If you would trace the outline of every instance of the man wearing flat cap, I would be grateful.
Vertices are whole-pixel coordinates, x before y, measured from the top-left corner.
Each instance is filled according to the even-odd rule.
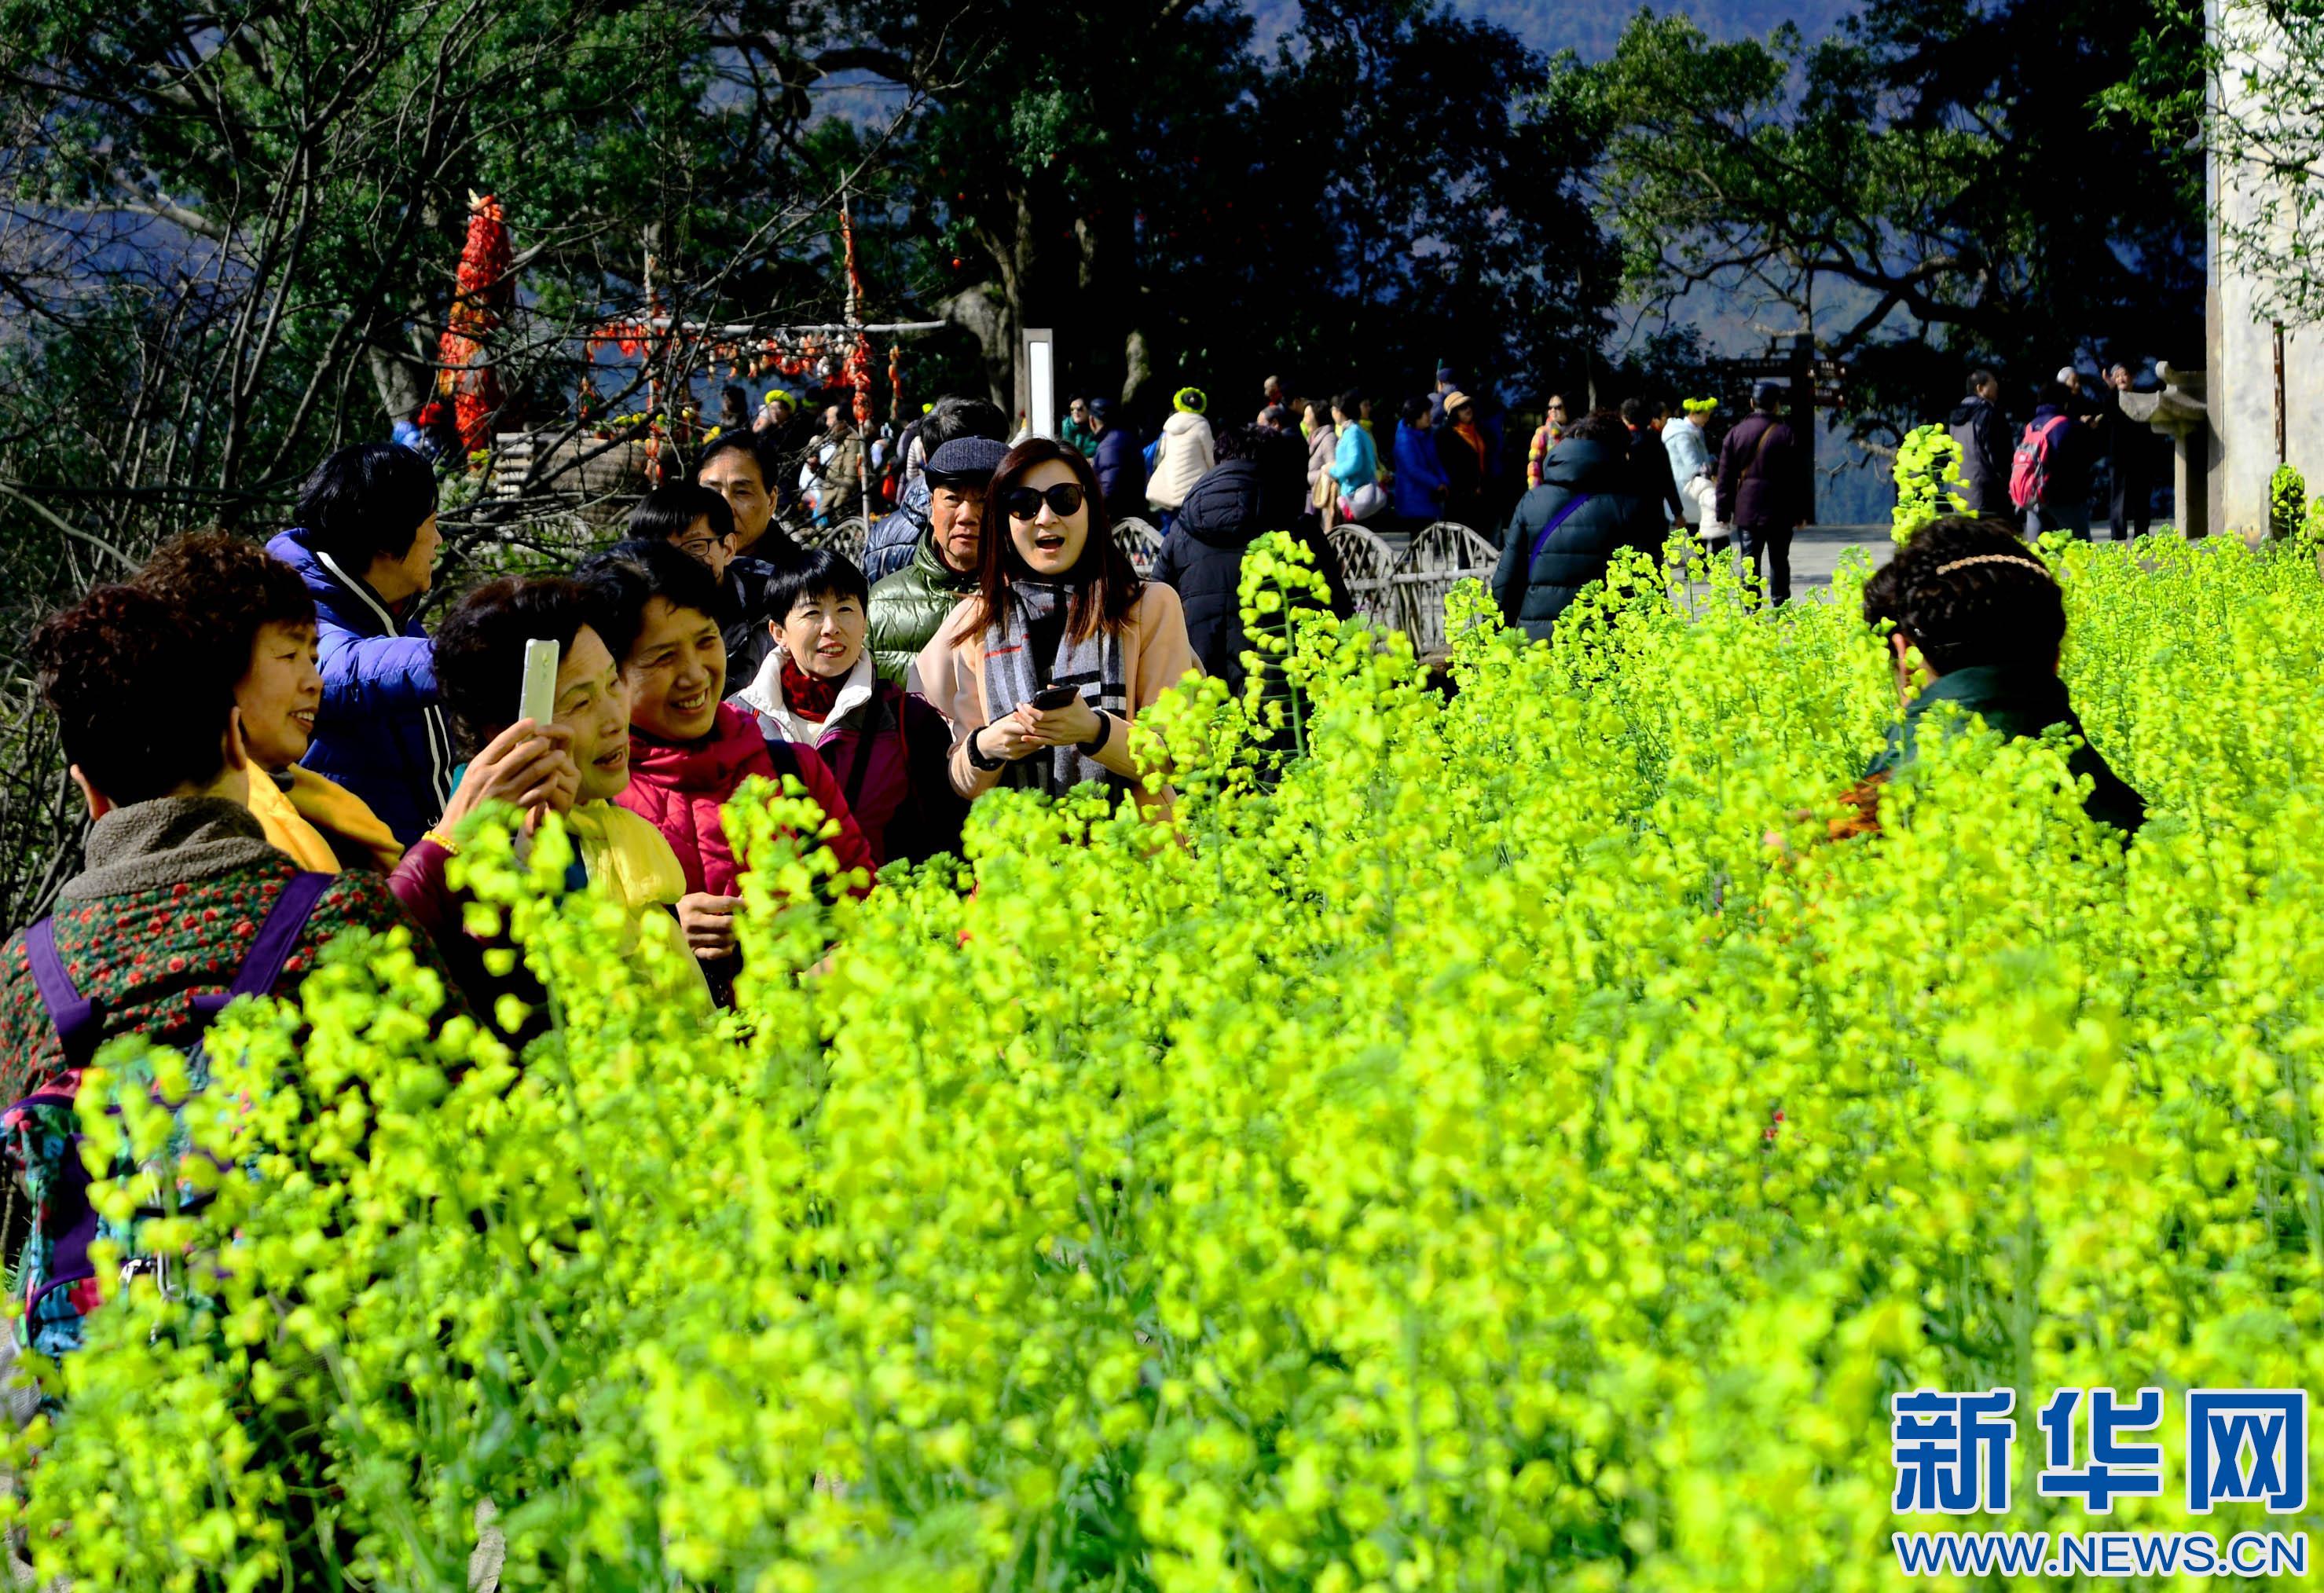
[[[1753,390],[1752,414],[1738,423],[1726,437],[1720,456],[1716,501],[1717,519],[1736,528],[1739,553],[1757,570],[1764,569],[1765,592],[1771,605],[1788,602],[1792,591],[1790,557],[1794,532],[1808,518],[1806,462],[1791,427],[1779,418],[1785,389],[1774,382],[1762,382]]]
[[[979,550],[987,510],[985,491],[1008,449],[1001,442],[969,435],[943,443],[928,459],[924,473],[928,490],[928,527],[915,545],[908,564],[874,585],[870,594],[867,642],[881,678],[908,685],[911,664],[960,600],[976,588]]]

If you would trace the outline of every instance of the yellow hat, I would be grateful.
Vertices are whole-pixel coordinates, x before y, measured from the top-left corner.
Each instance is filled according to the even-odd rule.
[[[1174,396],[1174,408],[1181,411],[1200,415],[1205,411],[1207,403],[1206,396],[1201,389],[1189,386],[1178,391]]]

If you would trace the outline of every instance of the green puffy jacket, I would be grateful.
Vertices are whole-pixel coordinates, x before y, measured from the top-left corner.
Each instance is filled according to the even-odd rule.
[[[903,684],[912,661],[933,637],[959,600],[975,588],[975,576],[957,574],[942,562],[925,532],[916,544],[910,562],[904,568],[879,581],[870,591],[867,640],[880,678]]]

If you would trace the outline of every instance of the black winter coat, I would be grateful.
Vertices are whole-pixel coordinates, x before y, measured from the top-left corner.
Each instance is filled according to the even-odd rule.
[[[1949,433],[1960,450],[1961,493],[1970,514],[2014,517],[2015,511],[2008,498],[2008,485],[2015,444],[2006,420],[1996,404],[1974,394],[1955,408],[1948,418]]]
[[[1807,520],[1807,469],[1792,428],[1785,422],[1757,412],[1738,422],[1722,444],[1718,474],[1717,508],[1721,520],[1735,526],[1790,530]]]
[[[1542,483],[1524,495],[1510,520],[1492,589],[1505,618],[1536,640],[1549,640],[1557,619],[1584,587],[1605,578],[1616,551],[1626,547],[1651,552],[1660,547],[1665,531],[1658,500],[1640,495],[1634,469],[1624,447],[1570,437],[1557,444],[1545,461]],[[1550,534],[1538,557],[1528,557],[1544,529],[1578,494],[1587,498]]]
[[[1668,523],[1677,524],[1684,520],[1684,506],[1680,498],[1667,448],[1659,434],[1648,427],[1641,427],[1629,433],[1629,461],[1635,475],[1635,493],[1655,503],[1668,505]]]
[[[1147,476],[1142,452],[1132,433],[1119,426],[1110,426],[1101,434],[1093,466],[1109,517],[1117,523],[1124,518],[1145,518],[1148,512],[1146,497]]]
[[[774,563],[761,557],[743,555],[730,560],[721,591],[722,607],[717,618],[727,651],[729,683],[752,681],[773,643],[767,624],[771,618],[769,587],[778,573]],[[764,547],[779,534],[771,527],[759,546]],[[787,536],[781,541],[795,548]]]
[[[1178,511],[1150,572],[1151,579],[1172,587],[1180,594],[1189,641],[1206,673],[1224,679],[1231,694],[1240,694],[1246,675],[1240,658],[1249,646],[1240,616],[1239,585],[1244,554],[1253,541],[1268,530],[1286,530],[1315,553],[1317,566],[1331,589],[1333,612],[1344,618],[1353,612],[1342,570],[1329,543],[1299,516],[1303,502],[1258,461],[1231,460],[1218,465],[1196,482]]]

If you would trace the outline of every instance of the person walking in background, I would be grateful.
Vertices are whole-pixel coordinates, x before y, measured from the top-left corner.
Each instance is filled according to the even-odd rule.
[[[906,484],[895,511],[881,519],[869,531],[861,565],[867,580],[874,585],[907,567],[930,529],[932,483],[927,480],[925,462]],[[987,400],[950,396],[938,400],[917,425],[917,441],[928,458],[955,438],[977,437],[1001,445],[1006,430],[1006,419],[999,406]]]
[[[825,407],[822,459],[817,474],[816,520],[819,525],[832,525],[862,513],[865,506],[862,473],[866,460],[864,441],[852,419],[846,403],[835,402]]]
[[[1333,402],[1333,419],[1338,432],[1330,472],[1336,484],[1341,520],[1361,522],[1376,517],[1385,506],[1386,499],[1379,484],[1379,463],[1372,436],[1360,419],[1359,397],[1352,391]]]
[[[1622,401],[1619,413],[1628,434],[1628,457],[1637,477],[1637,494],[1664,505],[1667,511],[1665,525],[1682,524],[1685,519],[1685,505],[1679,493],[1669,455],[1660,428],[1655,423],[1655,410],[1645,399],[1634,396]]]
[[[1063,439],[1082,453],[1085,458],[1094,458],[1097,446],[1097,433],[1091,428],[1087,398],[1077,394],[1069,399],[1065,419],[1062,428]]]
[[[1791,597],[1790,552],[1794,531],[1807,519],[1805,466],[1791,428],[1779,418],[1784,389],[1774,382],[1761,382],[1753,391],[1753,413],[1737,424],[1726,437],[1720,455],[1716,502],[1719,520],[1736,528],[1740,554],[1763,578],[1770,603],[1780,606]]]
[[[2150,534],[2154,434],[2150,427],[2124,414],[2120,395],[2137,391],[2130,366],[2118,362],[2109,368],[2107,378],[2110,391],[2105,424],[2106,439],[2110,459],[2110,530],[2114,540]]]
[[[1167,533],[1171,517],[1194,484],[1216,464],[1213,430],[1204,416],[1207,398],[1198,387],[1181,388],[1173,400],[1173,412],[1163,428],[1147,490],[1148,502],[1157,512],[1158,527]]]
[[[1443,518],[1489,536],[1495,528],[1489,520],[1487,511],[1488,447],[1476,423],[1473,403],[1466,393],[1455,388],[1443,395],[1445,423],[1435,429],[1434,442],[1447,485]]]
[[[1990,369],[1973,370],[1968,380],[1968,395],[1948,418],[1949,433],[1960,451],[1960,493],[1969,513],[1979,515],[2006,515],[2012,513],[2007,493],[2011,454],[2007,420],[1999,408],[2000,383]]]
[[[720,410],[717,424],[722,433],[751,429],[752,423],[752,417],[746,392],[741,386],[730,384],[722,388]]]
[[[169,603],[178,626],[218,675],[231,682],[249,767],[247,804],[269,843],[309,870],[334,873],[351,867],[385,873],[400,861],[404,847],[358,796],[300,764],[310,745],[323,690],[315,603],[297,571],[246,539],[222,530],[189,533],[163,546],[134,577],[133,585]]]
[[[812,549],[807,560],[780,577],[775,593],[781,614],[773,625],[774,643],[761,670],[729,699],[732,704],[752,713],[764,737],[815,749],[838,783],[868,849],[874,872],[896,858],[916,862],[957,849],[968,803],[954,789],[948,774],[952,733],[943,716],[921,698],[880,677],[865,644],[869,595],[860,571],[840,554]],[[983,439],[966,439],[954,447],[998,447]]]
[[[1408,529],[1416,530],[1443,517],[1451,485],[1435,447],[1428,400],[1416,395],[1405,402],[1393,443],[1393,493],[1395,513]]]
[[[1441,432],[1448,423],[1447,418],[1450,406],[1446,396],[1461,389],[1462,383],[1455,368],[1441,363],[1434,373],[1434,383],[1429,399],[1433,428]]]
[[[1150,579],[1173,587],[1181,600],[1188,641],[1205,673],[1225,679],[1231,694],[1240,694],[1244,679],[1243,655],[1250,646],[1240,621],[1240,578],[1245,554],[1259,537],[1271,530],[1288,530],[1310,549],[1332,594],[1332,611],[1343,618],[1353,613],[1342,566],[1326,537],[1299,518],[1298,478],[1271,473],[1262,456],[1278,445],[1258,428],[1228,428],[1216,436],[1219,463],[1190,493],[1155,561]],[[1425,401],[1416,398],[1414,403],[1425,414]]]
[[[1138,784],[1129,732],[1137,715],[1197,667],[1176,592],[1165,584],[1141,581],[1116,543],[1088,462],[1058,443],[1036,437],[1010,449],[987,493],[994,520],[982,538],[977,593],[962,602],[919,657],[917,668],[927,698],[955,727],[950,770],[955,790],[972,800],[1001,784],[1060,795],[1084,782],[1102,782],[1117,795],[1130,790],[1143,809],[1157,807],[1163,797]],[[1036,704],[1045,691],[1063,686],[1072,695],[1056,708]]]
[[[1318,513],[1327,529],[1332,515],[1323,513],[1328,505],[1336,510],[1336,483],[1327,485],[1337,452],[1337,428],[1332,418],[1332,404],[1327,401],[1308,401],[1302,421],[1307,446],[1306,473],[1310,510]]]
[[[1102,397],[1090,402],[1092,423],[1099,437],[1099,451],[1091,460],[1109,522],[1117,523],[1125,519],[1142,518],[1147,503],[1147,474],[1143,456],[1134,434],[1118,419],[1120,407],[1112,401]]]
[[[1694,528],[1706,545],[1728,534],[1716,514],[1716,457],[1709,441],[1708,426],[1718,407],[1716,399],[1683,399],[1681,419],[1665,426],[1660,434],[1670,463],[1670,474],[1682,506],[1682,522]]]
[[[986,489],[1009,449],[999,440],[967,435],[945,442],[931,459],[925,474],[928,487],[928,529],[913,550],[910,563],[872,586],[867,607],[868,648],[881,679],[908,686],[911,664],[956,604],[976,587],[981,535],[987,513]]]
[[[1543,423],[1533,434],[1528,448],[1526,485],[1528,489],[1541,484],[1545,463],[1549,453],[1563,437],[1569,421],[1569,410],[1566,400],[1560,394],[1553,393],[1548,397]]]
[[[1600,411],[1578,421],[1545,460],[1543,483],[1526,492],[1508,524],[1491,586],[1506,623],[1521,628],[1532,640],[1548,641],[1559,617],[1585,587],[1605,579],[1616,553],[1625,547],[1655,553],[1665,539],[1659,494],[1646,490],[1630,451],[1629,436],[1619,416]]]
[[[417,601],[430,587],[438,547],[436,478],[425,458],[393,444],[360,444],[338,450],[318,465],[301,490],[294,525],[270,541],[266,551],[298,572],[316,606],[322,693],[305,765],[360,798],[405,847],[434,823],[450,796],[454,759],[426,633],[414,615]]]
[[[2076,397],[2061,383],[2052,383],[2043,391],[2012,458],[2008,484],[2010,502],[2023,517],[2023,530],[2029,540],[2053,529],[2067,529],[2079,539],[2088,540],[2091,534],[2089,497],[2094,432],[2076,419]]]

